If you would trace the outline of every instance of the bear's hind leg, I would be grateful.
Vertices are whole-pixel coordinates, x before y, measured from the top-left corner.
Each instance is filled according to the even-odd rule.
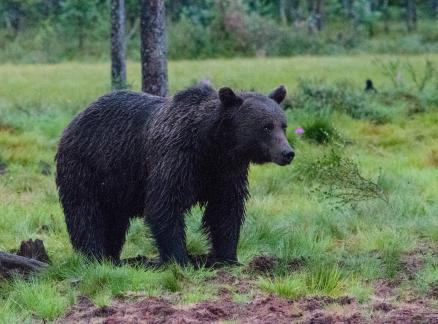
[[[63,195],[61,195],[67,227],[71,242],[75,250],[79,251],[88,257],[100,260],[107,257],[104,244],[104,214],[97,200],[83,199],[78,199],[76,202],[71,199],[63,199]]]

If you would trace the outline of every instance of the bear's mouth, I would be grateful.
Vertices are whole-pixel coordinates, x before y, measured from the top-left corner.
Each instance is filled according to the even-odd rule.
[[[292,160],[293,161],[295,153],[294,155],[294,153],[291,155],[284,156],[283,154],[276,154],[275,156],[271,161],[275,163],[280,166],[285,166],[291,164]]]
[[[290,159],[285,159],[281,158],[283,159],[275,160],[271,161],[280,166],[285,166],[291,164],[292,160]]]

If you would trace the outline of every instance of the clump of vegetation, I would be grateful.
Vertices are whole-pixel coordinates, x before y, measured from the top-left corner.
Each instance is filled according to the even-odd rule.
[[[343,292],[343,280],[341,272],[337,265],[332,266],[328,265],[320,265],[310,272],[302,272],[296,273],[292,276],[288,275],[282,277],[278,276],[274,276],[273,278],[260,279],[258,283],[259,287],[267,292],[274,293],[285,298],[296,299],[307,294],[320,294],[330,296],[336,296]]]
[[[387,202],[387,198],[381,187],[370,179],[364,177],[361,173],[357,164],[352,159],[342,156],[338,150],[333,149],[328,153],[323,155],[312,162],[304,166],[304,169],[302,173],[309,182],[317,181],[318,183],[314,190],[320,190],[326,199],[334,199],[339,205],[353,204],[372,199],[380,199]]]
[[[304,124],[304,129],[303,138],[310,140],[318,144],[326,144],[340,139],[340,136],[338,132],[332,124],[329,119],[322,117],[316,117],[316,118]]]
[[[425,59],[422,66],[415,65],[409,60],[394,59],[387,61],[375,58],[374,63],[393,87],[389,90],[384,92],[380,97],[382,101],[389,105],[393,105],[397,102],[403,103],[407,108],[407,115],[425,112],[427,107],[431,106],[438,105],[438,96],[436,95],[438,87],[438,71],[433,62],[429,59]]]
[[[322,80],[301,79],[298,84],[298,89],[293,107],[305,109],[312,112],[323,112],[338,111],[347,114],[353,118],[358,119],[367,119],[380,124],[388,122],[390,119],[388,114],[377,105],[375,103],[376,98],[373,95],[364,93],[362,90],[353,89],[350,85],[345,82],[329,83]]]
[[[327,83],[322,80],[306,79],[300,79],[298,85],[298,93],[296,97],[296,106],[301,107],[308,108],[316,111],[320,111],[326,109],[331,109],[346,112],[359,110],[363,108],[363,101],[360,95],[352,90],[345,82],[331,83]]]
[[[432,84],[436,74],[435,68],[433,62],[427,58],[424,62],[424,65],[422,69],[417,68],[409,61],[403,61],[400,59],[385,61],[381,59],[374,59],[374,64],[379,68],[382,73],[391,83],[395,89],[409,89],[420,93],[424,91],[428,86]]]
[[[271,279],[261,279],[258,283],[259,287],[267,292],[276,294],[284,298],[295,299],[305,295],[307,292],[306,279],[303,275],[299,276],[295,275],[293,276],[279,277],[275,277]]]

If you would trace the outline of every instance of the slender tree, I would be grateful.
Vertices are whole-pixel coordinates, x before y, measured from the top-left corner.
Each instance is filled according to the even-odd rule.
[[[405,0],[405,8],[406,16],[405,14],[406,22],[406,23],[408,31],[412,31],[416,29],[417,18],[416,5],[416,1],[414,0]]]
[[[438,0],[429,0],[430,14],[431,17],[433,18],[437,18],[438,16]]]
[[[279,13],[280,19],[283,25],[287,25],[286,7],[286,0],[280,0],[279,5]]]
[[[166,49],[165,26],[165,0],[141,0],[140,30],[141,38],[141,56],[142,78],[142,91],[155,95],[162,96],[166,96],[167,92],[167,66]]]
[[[384,23],[384,29],[385,33],[389,33],[389,23],[390,15],[389,8],[388,4],[389,0],[383,0],[382,5],[382,11]]]
[[[322,29],[322,11],[321,13],[322,0],[311,0],[313,1],[308,1],[308,9],[309,13],[308,22],[308,29],[310,33],[314,32],[316,30],[321,31]]]
[[[300,16],[299,12],[300,4],[300,0],[291,0],[291,1],[288,12],[289,13],[289,17],[292,23],[297,27],[300,21]]]
[[[354,5],[354,0],[342,0],[342,3],[344,14],[346,17],[352,19],[350,20],[354,20],[355,16]]]
[[[122,89],[126,88],[126,77],[125,54],[125,46],[124,33],[125,17],[124,0],[111,0],[111,63],[111,67],[112,89]]]
[[[313,5],[313,13],[317,30],[320,31],[322,30],[323,23],[322,18],[322,0],[314,0]]]

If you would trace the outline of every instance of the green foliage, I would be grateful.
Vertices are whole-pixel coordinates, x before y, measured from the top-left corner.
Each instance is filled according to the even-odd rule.
[[[374,98],[370,95],[353,88],[346,82],[339,82],[334,84],[330,84],[326,82],[306,79],[301,79],[298,85],[298,93],[297,93],[294,106],[298,108],[303,108],[315,112],[320,112],[339,111],[347,114],[354,118],[361,119],[367,119],[379,123],[384,123],[390,119],[385,112],[381,110],[375,105]]]
[[[423,294],[431,293],[433,289],[438,289],[438,257],[433,255],[427,254],[425,260],[425,265],[423,269],[417,274],[415,279],[418,290]]]
[[[320,264],[312,270],[306,279],[306,283],[309,290],[313,293],[317,293],[327,295],[338,295],[342,291],[341,272],[337,265],[332,266],[324,264]]]
[[[178,21],[168,27],[168,35],[169,43],[173,45],[168,47],[168,55],[170,59],[178,58],[181,59],[199,58],[209,56],[212,50],[211,45],[209,42],[208,35],[200,24],[191,21],[188,17],[183,17]]]
[[[326,144],[340,138],[340,136],[337,131],[330,122],[328,118],[320,117],[322,116],[318,116],[303,125],[304,132],[303,137],[312,141],[318,144]]]
[[[386,8],[382,1],[378,3],[365,0],[354,1],[350,10],[345,7],[347,3],[335,0],[325,1],[322,7],[322,31],[315,31],[313,9],[304,1],[285,0],[283,10],[279,1],[253,0],[225,1],[204,0],[172,1],[166,0],[168,47],[169,58],[176,59],[246,56],[286,56],[304,54],[335,54],[363,52],[368,53],[434,53],[438,48],[438,41],[435,20],[427,15],[418,14],[418,29],[406,34],[400,3],[392,3]],[[109,58],[110,14],[110,1],[89,1],[67,0],[46,1],[42,0],[3,0],[0,6],[0,41],[0,60],[10,62],[38,63],[80,59],[100,60]],[[126,0],[127,51],[130,59],[139,60],[139,3],[134,0]],[[425,6],[418,5],[418,12],[432,12]],[[388,31],[384,24],[391,26]]]
[[[302,172],[305,178],[310,182],[318,181],[315,189],[320,190],[326,199],[333,199],[340,204],[354,204],[371,199],[380,199],[387,202],[387,197],[381,188],[373,181],[362,176],[358,166],[352,159],[345,157],[336,149],[331,149],[330,151],[313,161],[303,166]]]
[[[8,299],[11,303],[12,308],[14,308],[18,311],[23,311],[28,312],[32,315],[40,319],[47,320],[54,320],[65,312],[66,307],[73,301],[73,296],[67,292],[67,294],[59,289],[59,287],[55,287],[46,281],[32,280],[28,282],[20,280],[17,280],[12,283],[11,292]]]
[[[375,59],[374,64],[379,67],[382,74],[389,79],[396,90],[408,90],[415,91],[418,93],[422,93],[427,88],[433,85],[434,81],[438,81],[438,72],[435,67],[434,63],[430,60],[426,59],[422,70],[417,66],[414,67],[412,63],[408,60],[392,59],[394,60],[385,61],[381,59]]]
[[[338,266],[320,265],[307,273],[303,272],[292,275],[280,276],[282,277],[275,276],[272,278],[262,278],[258,281],[258,285],[261,289],[270,293],[274,293],[282,297],[292,299],[296,299],[309,294],[315,294],[331,296],[336,296],[343,292],[343,285],[341,273]]]
[[[296,299],[303,296],[307,293],[306,281],[304,276],[298,276],[294,275],[294,276],[279,277],[269,278],[259,280],[258,285],[261,289],[270,293],[273,293],[284,298],[292,299]]]

